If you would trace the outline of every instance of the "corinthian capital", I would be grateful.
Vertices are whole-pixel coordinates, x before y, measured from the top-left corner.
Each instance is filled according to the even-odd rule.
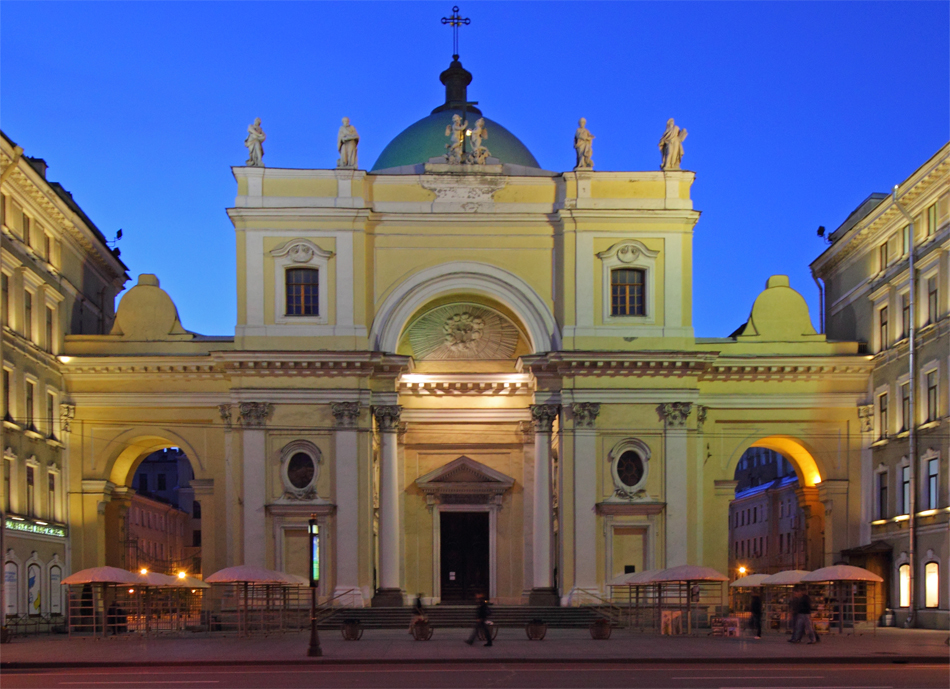
[[[338,428],[355,428],[358,422],[361,406],[359,402],[341,402],[337,403],[331,403],[331,409]]]
[[[273,404],[262,402],[242,402],[239,406],[239,419],[242,426],[246,428],[259,427],[263,427],[273,408]]]
[[[667,428],[680,428],[684,427],[692,409],[692,403],[684,402],[677,402],[673,403],[665,403],[658,405],[657,412],[661,420],[665,422]]]
[[[535,431],[548,433],[552,431],[553,423],[558,414],[559,406],[555,404],[542,404],[538,405],[531,405],[530,407]]]
[[[373,408],[373,413],[376,419],[379,429],[384,432],[393,432],[397,430],[402,407],[398,405],[386,405],[384,406],[377,406]]]
[[[600,411],[600,403],[573,403],[572,410],[575,422],[575,427],[580,428],[593,428],[597,417]]]

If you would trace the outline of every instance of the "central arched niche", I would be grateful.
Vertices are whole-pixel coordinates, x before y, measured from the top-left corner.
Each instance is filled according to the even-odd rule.
[[[412,356],[415,362],[431,369],[458,369],[461,362],[466,362],[467,371],[474,361],[509,367],[522,355],[532,351],[520,320],[511,310],[499,303],[481,296],[449,295],[427,303],[414,314],[401,334],[397,353]]]

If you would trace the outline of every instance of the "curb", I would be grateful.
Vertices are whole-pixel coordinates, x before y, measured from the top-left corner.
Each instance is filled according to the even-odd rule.
[[[821,664],[841,663],[846,664],[950,664],[950,658],[946,655],[932,656],[888,656],[879,656],[755,657],[725,657],[719,656],[707,658],[692,657],[672,658],[545,658],[520,659],[504,658],[409,659],[405,658],[386,659],[330,658],[317,659],[247,660],[142,661],[114,662],[83,661],[65,662],[0,662],[0,670],[110,668],[188,667],[203,666],[211,667],[230,666],[256,667],[261,666],[306,666],[310,667],[348,665],[464,665],[479,664],[508,665],[564,664],[581,665],[611,664],[624,665],[685,665],[732,664],[781,665],[790,663]]]

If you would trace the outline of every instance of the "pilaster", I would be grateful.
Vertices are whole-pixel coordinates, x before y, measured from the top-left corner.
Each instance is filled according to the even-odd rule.
[[[194,479],[189,483],[193,491],[195,500],[201,504],[201,526],[202,537],[201,544],[201,572],[204,576],[224,567],[217,559],[216,537],[219,529],[215,528],[218,523],[217,518],[216,499],[213,479]]]
[[[579,604],[584,601],[584,593],[600,593],[597,577],[597,516],[594,509],[597,499],[597,442],[596,420],[600,412],[600,403],[574,403],[571,408],[574,425],[573,442],[574,448],[574,555],[575,581],[571,596],[571,601]]]
[[[239,406],[240,414],[239,421],[242,430],[243,488],[243,564],[265,567],[266,539],[266,436],[265,423],[272,410],[273,405],[261,402],[242,402]]]
[[[688,510],[688,480],[689,470],[687,432],[686,424],[693,406],[690,402],[661,403],[657,408],[657,412],[664,425],[664,466],[666,513],[665,523],[666,543],[666,568],[688,564],[688,541],[689,533]]]
[[[336,422],[334,434],[334,501],[336,506],[334,555],[336,562],[336,578],[333,596],[340,596],[341,604],[361,608],[364,603],[359,587],[359,574],[358,567],[360,547],[359,539],[358,440],[358,426],[361,409],[360,402],[340,402],[331,404],[331,410]]]

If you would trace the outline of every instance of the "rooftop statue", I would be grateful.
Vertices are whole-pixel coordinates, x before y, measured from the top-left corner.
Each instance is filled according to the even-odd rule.
[[[446,156],[448,164],[462,164],[464,153],[464,140],[468,124],[467,120],[463,121],[461,115],[455,114],[452,117],[452,124],[447,126],[445,132],[445,136],[452,137],[450,143],[446,144],[447,151]]]
[[[592,169],[594,165],[592,158],[592,142],[595,137],[586,127],[586,119],[582,117],[579,121],[579,126],[575,133],[574,141],[574,145],[577,155],[577,161],[574,169]]]
[[[358,167],[357,161],[359,137],[357,130],[351,125],[348,117],[342,117],[342,124],[338,132],[338,150],[340,154],[337,164],[337,168],[352,168],[354,169]]]
[[[687,136],[687,131],[685,128],[681,129],[675,125],[673,118],[669,118],[666,129],[658,144],[662,154],[661,169],[665,171],[670,170],[680,170],[683,153],[683,142]]]
[[[482,117],[476,121],[475,128],[471,130],[470,137],[472,145],[472,151],[469,157],[469,162],[478,165],[484,165],[488,157],[491,155],[488,149],[482,145],[482,141],[488,138],[488,131],[485,125],[485,121]]]
[[[263,143],[266,139],[266,135],[261,127],[261,118],[255,118],[254,122],[247,127],[248,134],[245,140],[244,145],[249,149],[249,157],[245,164],[247,166],[264,167],[262,160],[264,154]]]

